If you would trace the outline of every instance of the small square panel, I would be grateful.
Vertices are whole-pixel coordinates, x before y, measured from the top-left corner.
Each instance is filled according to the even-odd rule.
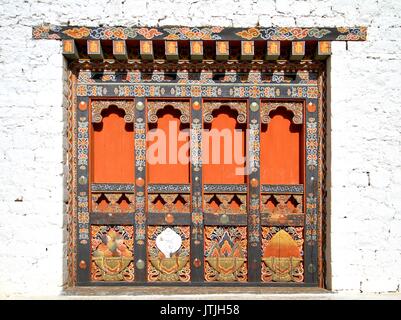
[[[91,257],[92,261],[91,272],[91,281],[126,281],[130,282],[134,280],[133,246],[133,226],[115,226],[95,225],[91,227]]]
[[[246,282],[248,278],[247,271],[247,232],[246,227],[225,227],[209,226],[205,228],[205,281],[210,282],[218,281],[221,282]]]

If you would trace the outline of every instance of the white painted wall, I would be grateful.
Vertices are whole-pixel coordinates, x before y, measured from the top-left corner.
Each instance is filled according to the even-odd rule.
[[[329,0],[323,1],[247,0],[235,1],[197,0],[146,1],[112,0],[58,0],[0,0],[0,236],[0,295],[57,295],[62,291],[64,258],[63,253],[63,148],[62,75],[63,65],[59,41],[31,40],[32,26],[43,23],[97,26],[101,24],[130,26],[139,24],[149,26],[177,24],[191,26],[214,25],[244,27],[256,25],[267,26],[318,26],[322,27],[364,25],[368,26],[368,42],[333,43],[333,55],[331,59],[331,201],[331,251],[332,289],[341,292],[398,292],[401,281],[401,124],[400,110],[401,82],[401,0]]]

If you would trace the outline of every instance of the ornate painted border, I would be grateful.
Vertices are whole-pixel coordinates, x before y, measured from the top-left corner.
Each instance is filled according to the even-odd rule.
[[[112,26],[97,27],[75,26],[60,26],[48,24],[44,24],[33,27],[32,32],[33,39],[50,39],[59,40],[70,39],[99,40],[229,40],[277,40],[282,41],[305,40],[348,41],[365,41],[367,38],[367,27],[362,26],[348,27],[325,27],[321,28],[313,27],[257,27],[243,28],[221,27],[187,27],[183,26],[171,27],[134,27]]]
[[[82,192],[86,194],[89,186],[80,173],[87,171],[87,146],[85,129],[89,111],[78,109],[78,104],[83,101],[89,104],[89,97],[101,97],[107,99],[114,99],[121,89],[125,97],[135,98],[135,103],[144,102],[146,97],[155,97],[151,94],[158,93],[163,97],[174,97],[176,88],[179,88],[181,96],[190,96],[199,85],[190,83],[180,84],[163,81],[156,83],[146,83],[138,81],[133,84],[124,84],[116,82],[111,76],[100,79],[94,76],[94,79],[84,78],[76,85],[69,79],[69,85],[74,92],[69,95],[68,99],[74,102],[68,107],[72,113],[72,119],[68,120],[76,129],[66,134],[75,134],[75,147],[71,150],[76,153],[69,164],[75,179],[72,185],[72,198],[76,198],[72,216],[78,218],[78,222],[69,227],[75,233],[68,239],[72,239],[73,243],[68,249],[71,284],[76,282],[76,274],[82,272],[76,269],[80,260],[79,252],[74,251],[79,242],[86,239],[80,237],[85,235],[87,212]],[[292,81],[286,82],[284,75],[280,80],[281,75],[277,75],[273,82],[256,85],[251,83],[242,84],[235,83],[225,86],[218,92],[218,83],[204,85],[205,89],[196,97],[192,96],[192,102],[197,101],[202,103],[201,98],[206,97],[212,98],[216,96],[229,97],[232,88],[237,87],[243,91],[238,91],[238,96],[244,98],[255,96],[254,100],[250,99],[250,102],[255,102],[260,105],[266,101],[261,93],[268,88],[274,93],[274,98],[291,99],[299,99],[318,107],[305,110],[305,123],[316,121],[320,124],[321,109],[318,98],[319,92],[313,89],[318,87],[317,81],[305,78],[304,75],[294,72],[297,76]],[[304,187],[306,197],[305,246],[305,257],[310,263],[306,266],[306,284],[316,284],[318,280],[318,270],[321,266],[322,258],[318,252],[318,241],[321,237],[321,197],[315,192],[317,179],[322,175],[317,165],[321,160],[321,150],[316,150],[317,164],[306,168],[307,175]],[[197,242],[202,241],[203,224],[201,210],[197,205],[201,199],[202,187],[200,169],[201,162],[197,162],[193,167],[193,176],[192,221],[194,229],[190,240],[197,246],[202,246]],[[144,246],[145,214],[144,206],[145,190],[137,186],[138,190],[136,197],[137,210],[134,216],[136,250],[135,263],[139,265],[144,256],[139,256],[140,249]],[[145,128],[144,120],[146,117],[144,109],[136,108],[134,117],[136,126],[135,139],[138,146],[135,157],[137,178],[144,177],[145,167],[144,156],[143,139]],[[312,152],[318,144],[323,133],[319,130],[311,133],[307,141],[307,147]],[[253,206],[248,215],[249,222],[260,224],[257,220],[259,207],[257,196],[249,203]],[[198,109],[192,107],[192,125],[201,123],[202,108]],[[260,123],[257,109],[249,113],[253,124]],[[258,234],[250,229],[250,246],[257,243]],[[251,182],[247,187],[250,193],[257,194],[259,186]],[[148,86],[142,95],[137,95],[140,86]],[[81,72],[90,72],[90,78],[97,72],[89,69]],[[138,268],[137,278],[140,283],[142,275]],[[85,283],[84,277],[78,278],[78,284]],[[256,170],[251,178],[259,179],[258,175]],[[209,88],[217,87],[215,92]],[[260,185],[262,193],[264,185]],[[297,188],[290,186],[292,191]],[[136,91],[134,86],[138,86]],[[77,240],[76,235],[80,236]]]

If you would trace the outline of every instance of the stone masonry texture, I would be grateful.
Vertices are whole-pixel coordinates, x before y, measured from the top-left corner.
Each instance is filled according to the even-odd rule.
[[[36,0],[0,0],[0,241],[0,295],[53,296],[60,295],[66,282],[63,163],[64,120],[63,115],[63,71],[65,67],[59,41],[32,40],[32,26],[46,22],[58,25],[97,25],[151,26],[174,25],[200,26],[209,25],[240,27],[256,26],[313,26],[326,27],[362,25],[368,27],[368,42],[335,42],[332,46],[333,54],[329,62],[329,149],[330,153],[329,170],[329,248],[327,253],[330,290],[345,293],[399,292],[401,280],[401,81],[401,0],[318,0],[306,1],[284,0],[164,0],[160,1],[98,0]]]

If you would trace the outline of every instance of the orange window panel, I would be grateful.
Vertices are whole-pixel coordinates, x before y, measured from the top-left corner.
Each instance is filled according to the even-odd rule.
[[[229,113],[224,112],[216,115],[210,125],[204,127],[206,130],[210,129],[210,133],[204,130],[202,139],[204,147],[206,146],[208,152],[203,155],[203,180],[205,184],[241,184],[246,183],[246,175],[244,174],[245,166],[241,159],[245,156],[245,130],[237,126],[236,118]],[[240,137],[239,142],[234,136]],[[235,129],[237,129],[237,133],[234,134]]]
[[[92,151],[92,167],[93,165],[92,178],[94,183],[134,183],[135,178],[134,157],[134,138],[133,125],[129,124],[124,121],[124,112],[109,107],[104,113],[102,122],[93,126],[93,133],[92,140],[93,144]]]
[[[267,125],[263,124],[261,129],[261,170],[260,172],[261,184],[300,184],[303,182],[302,159],[302,125],[294,125],[291,121],[292,114],[283,109],[279,109],[271,114],[271,122]]]
[[[161,184],[168,183],[172,184],[189,183],[190,179],[189,148],[189,130],[185,130],[189,126],[181,124],[179,117],[166,112],[163,116],[159,116],[156,125],[149,125],[148,129],[152,128],[157,129],[164,133],[164,139],[162,135],[156,134],[153,141],[148,141],[148,151],[147,155],[148,159],[147,165],[148,183],[153,184]],[[158,158],[155,161],[154,157]]]

